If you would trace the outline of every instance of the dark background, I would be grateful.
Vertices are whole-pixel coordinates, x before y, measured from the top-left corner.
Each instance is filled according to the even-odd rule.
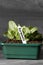
[[[39,30],[39,32],[43,34],[43,0],[0,0],[0,41],[2,41],[6,39],[3,37],[3,33],[7,30],[8,22],[9,20],[13,20],[18,24],[29,26],[29,25],[38,26]]]

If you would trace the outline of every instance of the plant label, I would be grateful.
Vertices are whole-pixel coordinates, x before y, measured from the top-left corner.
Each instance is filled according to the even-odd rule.
[[[18,31],[19,33],[23,44],[26,44],[26,41],[24,35],[22,31],[22,29],[20,25],[18,25]]]

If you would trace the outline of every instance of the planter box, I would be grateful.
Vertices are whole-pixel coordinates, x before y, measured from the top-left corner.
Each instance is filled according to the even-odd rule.
[[[38,59],[40,54],[40,52],[41,44],[37,43],[34,43],[30,44],[32,43],[27,44],[17,43],[2,43],[3,47],[3,53],[5,58],[12,58],[25,59]]]

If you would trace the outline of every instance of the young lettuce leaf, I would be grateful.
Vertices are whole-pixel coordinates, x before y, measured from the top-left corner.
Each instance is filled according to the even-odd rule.
[[[8,26],[9,29],[14,31],[15,30],[17,29],[17,26],[15,22],[13,21],[9,21]]]
[[[8,37],[9,39],[13,39],[20,40],[20,35],[19,35],[17,26],[15,22],[13,21],[9,21],[8,25],[8,29],[7,33],[4,33],[4,37]]]
[[[35,33],[33,32],[38,31],[38,28],[37,27],[33,27],[30,31],[31,33]]]

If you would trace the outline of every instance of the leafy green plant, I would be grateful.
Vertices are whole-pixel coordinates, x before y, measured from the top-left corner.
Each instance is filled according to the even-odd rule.
[[[4,37],[6,37],[10,39],[13,39],[20,40],[20,35],[19,35],[17,26],[15,22],[13,21],[9,21],[8,26],[8,31],[4,33]]]
[[[22,26],[22,30],[24,34],[26,40],[29,41],[33,41],[37,40],[38,41],[42,41],[43,40],[42,33],[41,35],[38,31],[38,28],[33,26],[25,27],[27,26]],[[14,21],[9,21],[8,25],[8,29],[7,32],[4,33],[4,36],[10,39],[21,40],[20,37],[18,30],[18,27]]]
[[[42,34],[38,32],[38,28],[37,27],[29,26],[30,27],[23,26],[22,29],[26,39],[28,40],[26,41],[33,41],[37,40],[38,41],[42,41],[43,39]]]

